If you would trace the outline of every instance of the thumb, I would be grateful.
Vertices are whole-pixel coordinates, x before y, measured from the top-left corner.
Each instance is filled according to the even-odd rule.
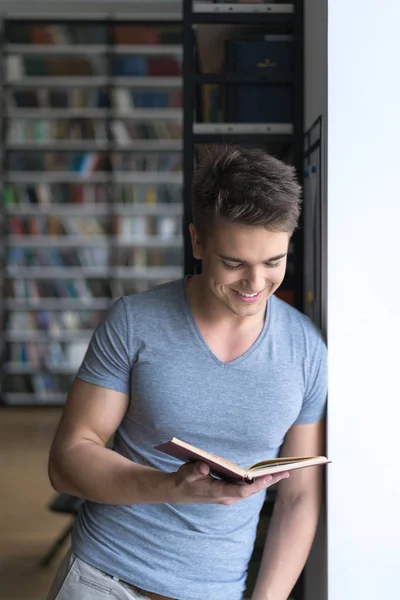
[[[208,475],[210,471],[209,467],[206,463],[200,462],[193,463],[188,463],[184,465],[181,468],[185,473],[186,478],[192,481]]]

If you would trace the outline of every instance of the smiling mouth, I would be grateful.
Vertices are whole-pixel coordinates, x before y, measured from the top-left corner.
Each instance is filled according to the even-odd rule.
[[[262,292],[252,292],[254,293],[247,292],[243,292],[237,291],[238,294],[244,297],[252,298],[260,294]]]
[[[263,290],[262,290],[258,292],[244,292],[236,290],[231,290],[236,293],[239,298],[242,302],[254,302],[258,300],[261,296],[263,292]]]

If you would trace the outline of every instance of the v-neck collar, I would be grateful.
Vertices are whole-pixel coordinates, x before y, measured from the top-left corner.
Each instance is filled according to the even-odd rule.
[[[190,305],[187,288],[189,275],[182,279],[183,306],[186,319],[195,337],[200,344],[207,355],[219,366],[223,368],[233,367],[243,362],[252,355],[262,342],[267,332],[271,318],[271,298],[268,298],[266,316],[262,330],[260,334],[253,344],[241,355],[232,361],[224,362],[217,357],[206,342],[196,322]]]

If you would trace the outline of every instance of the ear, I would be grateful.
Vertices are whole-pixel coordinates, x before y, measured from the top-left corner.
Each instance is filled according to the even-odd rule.
[[[192,222],[189,226],[190,235],[191,237],[193,257],[196,259],[202,260],[203,256],[203,250],[199,235],[193,223]]]

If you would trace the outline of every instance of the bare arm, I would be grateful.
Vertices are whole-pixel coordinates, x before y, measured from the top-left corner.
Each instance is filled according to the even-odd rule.
[[[108,441],[116,431],[124,416],[128,406],[128,397],[124,394],[76,379],[72,385],[61,421],[51,448],[49,460],[49,474],[52,485],[58,491],[66,492],[95,502],[111,504],[128,504],[138,502],[152,502],[167,501],[165,491],[166,473],[136,464],[115,452],[105,447]]]
[[[128,395],[114,391],[76,379],[72,386],[61,421],[51,448],[49,460],[49,476],[54,489],[99,503],[112,504],[175,503],[212,503],[229,505],[274,484],[285,476],[266,477],[250,486],[242,486],[220,482],[209,477],[209,467],[202,463],[184,465],[175,473],[167,473],[135,463],[106,447],[107,442],[116,431],[126,412],[128,405]]]
[[[322,496],[323,467],[313,467],[292,472],[289,479],[280,483],[268,534],[258,577],[252,600],[286,600],[295,584],[306,562],[316,531]],[[324,422],[308,425],[294,425],[288,433],[281,451],[281,456],[321,455],[324,451]]]

